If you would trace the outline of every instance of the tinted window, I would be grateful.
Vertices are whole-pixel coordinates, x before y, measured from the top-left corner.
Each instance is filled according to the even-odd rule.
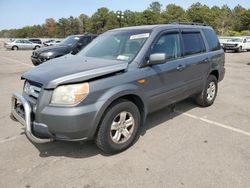
[[[166,34],[161,36],[155,45],[152,50],[152,53],[165,53],[167,59],[173,59],[177,58],[181,56],[180,45],[180,38],[178,33],[174,33],[170,34]]]
[[[88,44],[91,40],[91,37],[82,37],[81,39],[80,37],[79,43],[80,43],[84,46]]]
[[[221,47],[221,46],[217,37],[214,31],[210,29],[203,29],[204,34],[206,38],[209,48],[209,51],[215,51],[220,49]]]
[[[184,55],[189,55],[201,53],[206,51],[205,45],[200,32],[186,32],[182,34],[183,39]]]

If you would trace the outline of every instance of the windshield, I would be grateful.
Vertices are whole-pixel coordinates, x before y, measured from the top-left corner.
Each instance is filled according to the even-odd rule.
[[[91,57],[104,59],[128,61],[129,62],[133,60],[149,36],[151,34],[147,31],[148,32],[132,31],[112,31],[99,36],[85,48],[82,50],[80,54],[86,57]]]
[[[66,38],[60,42],[60,45],[72,46],[75,45],[80,38],[76,36],[70,36]]]
[[[231,38],[233,39],[229,39],[228,42],[242,42],[242,39],[240,38]]]

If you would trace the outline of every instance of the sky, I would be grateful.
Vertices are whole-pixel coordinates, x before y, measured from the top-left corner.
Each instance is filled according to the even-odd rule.
[[[78,16],[82,13],[86,14],[90,16],[99,8],[106,7],[110,10],[116,11],[119,10],[124,11],[122,10],[143,11],[148,7],[150,3],[158,0],[8,0],[0,0],[0,30],[5,29],[21,28],[25,26],[39,24],[43,24],[46,18],[53,18],[57,20],[62,17]],[[246,8],[250,8],[249,0],[174,0],[159,0],[157,1],[161,3],[164,9],[167,4],[173,3],[182,7],[186,9],[194,3],[199,2],[207,5],[211,7],[215,5],[220,6],[227,4],[231,8],[232,8],[239,4]]]

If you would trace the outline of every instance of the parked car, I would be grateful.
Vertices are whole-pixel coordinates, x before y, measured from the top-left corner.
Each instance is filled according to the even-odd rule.
[[[83,35],[73,35],[66,38],[55,46],[53,46],[42,48],[33,52],[31,58],[32,62],[34,65],[38,65],[44,62],[54,58],[60,57],[69,53],[76,54],[84,47],[92,41],[97,35],[90,34],[87,34]]]
[[[41,47],[41,44],[33,43],[28,40],[24,39],[19,39],[15,40],[12,40],[14,41],[4,43],[4,47],[7,49],[16,50],[22,49],[27,50],[31,50],[31,49],[33,50],[37,49]]]
[[[42,41],[39,39],[33,38],[28,40],[33,43],[42,44]]]
[[[218,82],[223,79],[225,71],[224,65],[225,61],[224,51],[222,50],[214,30],[210,26],[172,24],[174,25],[158,25],[131,27],[112,30],[102,34],[76,55],[67,56],[51,60],[25,73],[21,78],[25,80],[23,94],[14,93],[12,97],[12,115],[26,127],[26,136],[35,143],[44,143],[56,140],[77,141],[94,139],[99,147],[107,153],[116,153],[124,150],[131,146],[137,135],[140,127],[144,124],[148,114],[189,97],[194,97],[199,105],[206,107],[213,104],[218,90]]]
[[[234,37],[230,39],[229,39],[225,42],[224,42],[222,46],[224,50],[224,51],[231,50],[235,51],[236,52],[240,52],[245,50],[250,51],[250,37]]]
[[[219,36],[219,41],[221,45],[221,47],[223,47],[223,43],[224,43],[233,38],[234,37],[221,36],[220,38]]]
[[[46,41],[43,43],[45,47],[46,46],[52,46],[57,44],[61,42],[60,40],[49,40],[47,41]]]

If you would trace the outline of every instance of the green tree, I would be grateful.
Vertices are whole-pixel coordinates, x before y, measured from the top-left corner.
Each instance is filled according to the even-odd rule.
[[[69,23],[68,19],[64,18],[60,18],[57,24],[57,36],[60,37],[66,37],[68,33],[67,31],[69,27]]]
[[[190,20],[192,22],[205,23],[209,24],[211,23],[211,19],[210,8],[208,6],[204,5],[203,5],[200,3],[196,3],[192,5],[191,6],[187,11],[187,16],[188,20]]]
[[[88,21],[89,17],[87,15],[83,14],[81,14],[78,19],[79,19],[79,29],[80,33],[86,33],[87,31],[88,24],[89,22]]]
[[[105,27],[108,21],[109,13],[109,9],[102,7],[104,8],[100,8],[91,16],[90,21],[91,21],[90,24],[90,31],[94,33],[98,33],[98,34],[103,32],[105,31]]]
[[[168,5],[167,5],[166,9],[163,13],[162,12],[163,16],[164,23],[181,22],[186,22],[187,20],[185,10],[181,7],[174,4],[170,4]]]
[[[161,8],[162,6],[159,2],[155,1],[156,2],[152,2],[149,6],[148,10],[149,10],[156,13],[161,13]]]

